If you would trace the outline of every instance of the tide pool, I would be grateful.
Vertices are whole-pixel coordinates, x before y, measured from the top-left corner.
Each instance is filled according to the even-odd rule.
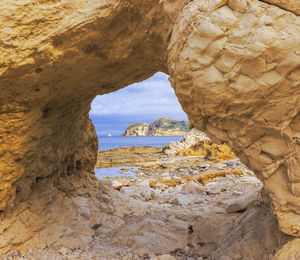
[[[123,166],[119,167],[101,168],[95,168],[94,170],[97,178],[100,180],[104,179],[106,177],[113,177],[122,176],[127,177],[132,176],[136,174],[135,172],[139,170],[141,168],[139,167],[134,167]]]

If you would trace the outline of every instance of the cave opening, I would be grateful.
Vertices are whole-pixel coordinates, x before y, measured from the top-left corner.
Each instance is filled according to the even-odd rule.
[[[120,169],[127,170],[127,174],[133,170],[140,168],[133,164],[134,157],[130,162],[130,154],[127,155],[127,162],[119,156],[115,158],[102,157],[103,151],[114,149],[121,147],[129,147],[133,150],[143,146],[154,147],[162,147],[167,145],[173,141],[179,141],[185,133],[189,131],[189,124],[187,120],[187,116],[183,110],[168,79],[168,75],[159,71],[146,80],[132,84],[118,91],[98,96],[94,99],[91,105],[90,117],[92,120],[97,133],[99,145],[99,151],[97,163],[95,169],[96,174],[100,179],[106,174],[109,176],[123,173]],[[132,165],[136,168],[127,168]],[[131,151],[123,151],[127,153]]]
[[[128,125],[140,122],[151,123],[157,119],[162,118],[168,118],[180,121],[187,121],[187,115],[183,110],[168,79],[168,75],[162,72],[158,72],[146,80],[136,83],[130,85],[117,91],[95,97],[91,105],[90,117],[94,123],[98,137],[106,137],[110,135],[115,136],[121,136],[125,131]],[[101,150],[107,149],[105,147],[101,148],[101,139],[99,139],[100,143],[99,149]]]

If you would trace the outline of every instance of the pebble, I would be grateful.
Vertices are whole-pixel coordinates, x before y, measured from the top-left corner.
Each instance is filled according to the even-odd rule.
[[[199,167],[203,168],[207,168],[210,167],[210,164],[200,164]]]
[[[154,185],[153,188],[156,189],[163,191],[164,190],[168,188],[166,185],[161,183],[158,183]]]
[[[211,182],[205,185],[205,189],[207,193],[207,194],[211,195],[215,195],[219,194],[224,191],[226,190],[226,186],[222,183],[215,182]]]
[[[115,187],[122,186],[122,183],[118,181],[114,180],[112,182],[112,186]]]

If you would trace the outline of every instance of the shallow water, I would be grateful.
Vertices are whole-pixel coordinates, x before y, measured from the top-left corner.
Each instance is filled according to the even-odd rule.
[[[94,170],[97,178],[100,180],[104,179],[106,177],[110,177],[123,176],[127,177],[132,176],[136,174],[135,172],[139,170],[141,168],[139,167],[134,167],[123,166],[119,167],[101,168],[95,168]]]
[[[162,147],[168,144],[173,141],[178,141],[182,139],[182,136],[149,136],[127,137],[122,136],[116,137],[110,137],[104,136],[106,137],[99,137],[99,151],[107,150],[120,147],[129,146],[129,147],[136,146],[143,146]],[[110,177],[123,176],[128,177],[137,174],[134,172],[140,169],[139,167],[120,166],[122,167],[99,168],[95,168],[94,170],[98,179],[101,180],[106,177]],[[124,171],[123,169],[129,169]]]
[[[119,147],[128,146],[147,146],[158,147],[162,147],[169,144],[172,141],[178,141],[182,139],[182,136],[148,136],[126,137],[123,136],[119,137],[100,137],[102,136],[98,137],[99,141],[99,151],[107,150]]]

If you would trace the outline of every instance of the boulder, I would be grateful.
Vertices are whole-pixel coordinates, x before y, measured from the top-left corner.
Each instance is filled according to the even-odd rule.
[[[228,200],[223,203],[225,211],[229,214],[232,213],[240,212],[246,209],[252,202],[256,200],[258,196],[258,192],[254,192],[256,193],[249,194],[233,199]]]
[[[188,194],[201,196],[202,195],[206,195],[206,192],[204,188],[198,184],[192,182],[188,182],[188,183],[183,184],[181,188],[183,194]]]

